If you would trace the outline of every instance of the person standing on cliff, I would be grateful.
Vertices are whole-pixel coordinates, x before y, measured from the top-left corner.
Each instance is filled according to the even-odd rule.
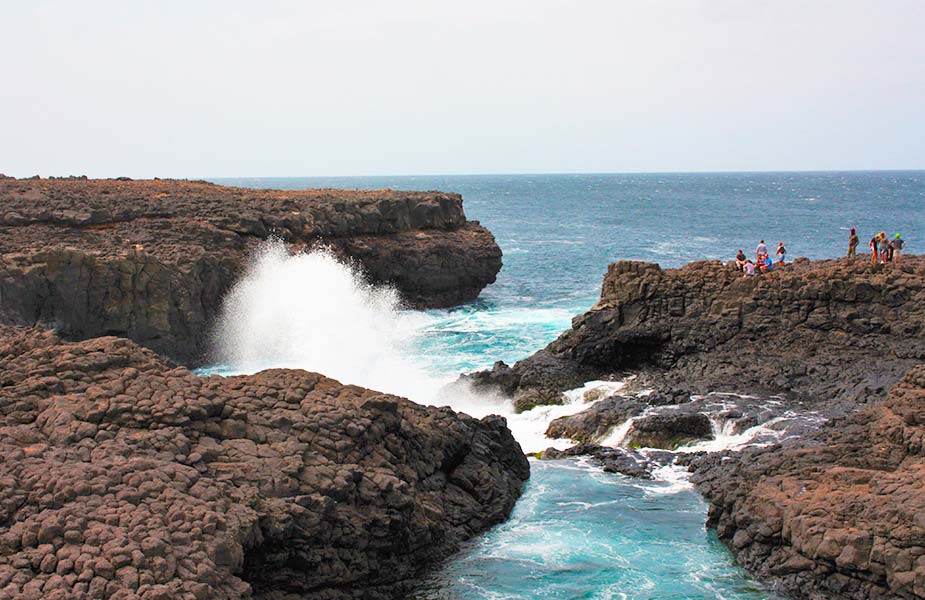
[[[869,242],[869,246],[872,253],[872,264],[875,265],[878,263],[880,236],[880,235],[876,233]]]
[[[784,265],[785,256],[787,251],[784,246],[782,241],[780,241],[777,248],[776,252],[775,259],[779,267]]]
[[[856,232],[856,228],[852,227],[850,233],[849,237],[848,252],[847,257],[852,257],[856,256],[856,250],[859,243],[859,237]]]
[[[881,263],[884,264],[888,263],[890,260],[890,244],[885,232],[880,232],[880,239],[879,246],[881,257]]]
[[[764,240],[760,240],[760,242],[756,248],[756,261],[758,264],[762,264],[768,256],[768,250],[765,244]]]
[[[896,233],[894,238],[891,242],[892,254],[892,261],[896,263],[897,265],[900,264],[900,259],[902,248],[903,250],[904,242],[899,233]]]

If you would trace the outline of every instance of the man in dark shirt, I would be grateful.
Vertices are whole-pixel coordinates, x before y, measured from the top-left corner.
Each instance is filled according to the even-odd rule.
[[[851,227],[851,231],[849,237],[848,252],[847,256],[852,257],[856,256],[856,250],[859,243],[859,237],[856,233],[856,229]]]

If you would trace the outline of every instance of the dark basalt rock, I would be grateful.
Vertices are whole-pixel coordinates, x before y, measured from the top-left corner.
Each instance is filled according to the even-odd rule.
[[[924,364],[911,369],[885,399],[852,415],[833,421],[819,431],[781,445],[747,449],[740,453],[704,455],[692,459],[693,480],[710,502],[709,523],[732,550],[740,564],[797,598],[826,599],[911,599],[925,597],[925,369]]]
[[[652,479],[651,471],[662,464],[634,450],[625,448],[613,448],[590,444],[580,444],[565,450],[558,450],[554,448],[550,448],[542,452],[539,457],[542,460],[554,460],[584,456],[588,457],[601,466],[603,471],[610,473],[617,473],[640,479]]]
[[[484,287],[493,282],[501,266],[501,252],[490,232],[475,222],[466,220],[459,194],[426,192],[314,190],[278,191],[223,187],[204,182],[62,179],[26,180],[0,179],[0,322],[18,325],[44,324],[73,340],[111,334],[127,337],[185,364],[196,364],[206,351],[208,328],[224,294],[239,275],[248,256],[259,242],[274,235],[287,243],[293,252],[322,242],[343,258],[357,262],[371,282],[393,284],[412,307],[445,307],[475,299]]]
[[[471,374],[468,379],[478,386],[497,387],[513,398],[541,402],[589,380],[633,372],[645,372],[658,389],[680,388],[696,393],[724,390],[790,394],[802,400],[830,404],[833,398],[847,407],[872,398],[881,398],[908,368],[925,357],[925,257],[904,255],[902,265],[872,266],[862,258],[810,262],[803,259],[790,266],[750,278],[719,262],[695,262],[679,269],[662,269],[653,264],[623,261],[609,265],[599,303],[589,311],[573,319],[572,327],[544,349],[510,367],[500,363],[491,371]]]
[[[302,371],[277,369],[239,377],[199,377],[184,368],[172,368],[152,352],[126,339],[106,337],[68,344],[40,329],[0,327],[0,580],[0,599],[11,600],[98,598],[137,600],[262,598],[383,599],[406,595],[424,570],[456,549],[460,542],[507,518],[530,468],[502,418],[473,419],[444,408],[427,407]]]
[[[699,412],[687,413],[670,412],[650,415],[638,418],[633,421],[624,444],[630,447],[638,447],[657,448],[671,450],[697,441],[713,439],[714,436],[710,419],[707,415]]]
[[[599,441],[613,428],[620,425],[628,419],[642,413],[647,404],[645,398],[635,396],[615,395],[596,402],[585,410],[576,414],[557,418],[550,422],[544,435],[550,438],[567,438],[582,443],[591,443]]]

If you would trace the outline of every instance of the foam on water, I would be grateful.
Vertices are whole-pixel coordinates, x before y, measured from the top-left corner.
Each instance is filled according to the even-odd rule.
[[[399,295],[391,288],[370,286],[351,268],[323,249],[291,256],[282,242],[266,242],[258,248],[246,272],[225,297],[214,336],[216,360],[233,372],[246,373],[272,367],[301,368],[322,373],[347,383],[360,385],[387,392],[400,393],[430,400],[436,383],[402,351],[415,332],[415,320],[402,318]]]

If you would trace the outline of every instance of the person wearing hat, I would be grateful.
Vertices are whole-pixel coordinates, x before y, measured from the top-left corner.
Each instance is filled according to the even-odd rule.
[[[892,259],[896,264],[900,264],[900,256],[904,245],[904,241],[899,233],[896,233],[894,239],[890,243],[892,251]]]

